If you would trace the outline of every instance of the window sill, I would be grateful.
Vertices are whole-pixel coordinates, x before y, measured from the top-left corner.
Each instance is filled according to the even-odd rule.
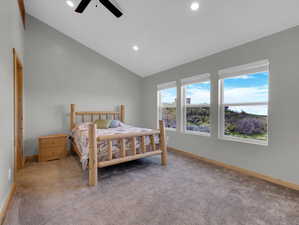
[[[237,142],[241,143],[252,144],[264,146],[268,146],[268,141],[256,140],[250,139],[240,138],[229,136],[222,136],[218,137],[220,140],[229,141]]]
[[[198,132],[188,131],[184,131],[181,133],[188,135],[202,136],[206,137],[210,137],[212,135],[210,133]]]

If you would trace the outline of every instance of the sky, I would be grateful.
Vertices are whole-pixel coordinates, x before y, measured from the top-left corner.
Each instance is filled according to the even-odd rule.
[[[224,79],[224,104],[233,103],[263,102],[268,102],[268,82],[269,72],[264,72],[262,73],[250,74],[237,77],[229,78]],[[210,103],[210,82],[205,82],[203,83],[193,84],[186,86],[186,97],[191,99],[191,104],[201,104]],[[239,106],[237,107],[229,107],[233,110],[238,112],[243,111],[254,114],[263,115],[267,115],[267,106]],[[169,89],[162,90],[162,103],[174,103],[176,96],[176,88],[171,88]]]

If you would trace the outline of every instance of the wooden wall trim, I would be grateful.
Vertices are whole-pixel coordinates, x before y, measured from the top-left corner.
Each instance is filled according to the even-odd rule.
[[[14,195],[16,191],[16,187],[15,182],[11,187],[10,191],[5,201],[4,200],[4,204],[2,208],[1,210],[0,208],[0,225],[2,225],[4,221],[5,217],[7,213],[7,211]]]
[[[278,179],[262,174],[249,170],[234,166],[221,162],[203,157],[196,154],[181,150],[172,147],[168,147],[168,150],[176,153],[181,154],[187,157],[193,158],[216,166],[221,167],[235,171],[243,174],[249,176],[264,180],[265,181],[278,185],[291,189],[299,191],[299,185],[297,184],[292,183],[288,182]]]
[[[26,16],[25,5],[24,0],[18,0],[18,4],[21,18],[23,23],[24,28],[25,30],[26,20]]]
[[[17,53],[15,48],[13,48],[13,58],[14,66],[13,70],[14,74],[13,75],[14,83],[13,87],[14,103],[14,148],[15,164],[14,177],[16,174],[16,172],[24,166],[23,143],[23,128],[24,124],[23,121],[23,112],[24,86],[23,81],[24,83],[23,65]]]

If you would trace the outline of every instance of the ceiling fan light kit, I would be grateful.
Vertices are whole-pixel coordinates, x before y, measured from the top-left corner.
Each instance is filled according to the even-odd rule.
[[[117,7],[108,0],[99,0],[100,3],[111,12],[114,16],[118,18],[122,16],[123,14]],[[75,11],[75,12],[79,13],[83,13],[84,11],[87,7],[91,1],[92,0],[82,0],[79,4]]]

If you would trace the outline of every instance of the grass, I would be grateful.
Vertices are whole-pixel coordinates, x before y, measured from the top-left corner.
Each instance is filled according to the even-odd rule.
[[[194,123],[187,121],[187,126],[203,126],[210,127],[210,123],[208,122],[203,122],[199,124]]]
[[[249,135],[241,134],[237,132],[225,132],[225,135],[236,137],[242,138],[249,139],[261,140],[266,141],[268,137],[267,133],[261,134],[257,134]]]

